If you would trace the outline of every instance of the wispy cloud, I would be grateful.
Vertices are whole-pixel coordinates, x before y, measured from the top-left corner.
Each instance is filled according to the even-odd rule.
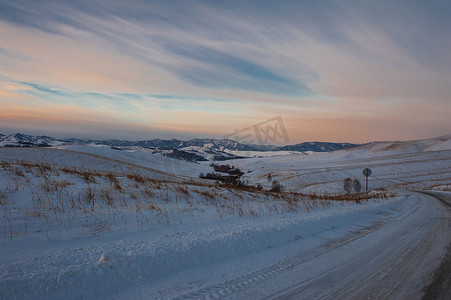
[[[68,97],[73,98],[75,94],[64,92],[60,90],[53,89],[45,86],[33,83],[23,82],[18,82],[18,83],[29,87],[32,89],[25,89],[24,88],[25,92],[35,94],[37,93],[38,95],[41,94],[45,96],[51,95],[54,96],[58,96],[62,98]]]
[[[316,1],[312,2],[290,1],[150,1],[47,1],[45,6],[38,1],[16,1],[0,0],[0,96],[0,104],[19,102],[25,105],[20,110],[38,106],[50,110],[50,103],[59,103],[61,111],[70,106],[91,110],[99,120],[110,120],[106,115],[117,116],[117,120],[131,120],[157,128],[193,128],[210,128],[208,121],[215,120],[215,135],[221,136],[239,123],[257,122],[282,113],[287,119],[295,139],[303,139],[315,127],[328,129],[336,134],[339,122],[358,124],[363,121],[369,129],[384,115],[384,124],[392,124],[394,135],[401,121],[400,135],[414,138],[421,128],[429,128],[426,134],[435,135],[445,134],[451,124],[444,116],[450,113],[451,42],[449,38],[451,5],[445,1]],[[358,130],[351,130],[336,139],[366,140]],[[410,116],[435,113],[437,118],[428,119],[433,125],[427,126]],[[383,129],[373,128],[372,132],[383,134]],[[308,118],[310,126],[302,126]]]
[[[313,93],[308,87],[294,79],[281,75],[267,67],[243,58],[207,47],[196,45],[181,45],[166,45],[167,51],[185,59],[198,63],[197,67],[183,65],[173,67],[177,75],[184,80],[196,85],[212,88],[231,88],[257,91],[267,93],[298,96],[311,96]]]

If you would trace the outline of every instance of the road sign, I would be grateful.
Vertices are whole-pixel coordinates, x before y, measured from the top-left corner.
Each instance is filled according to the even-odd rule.
[[[365,168],[362,173],[364,173],[362,174],[366,177],[369,177],[372,173],[371,169],[367,168]]]
[[[368,178],[372,173],[371,169],[367,168],[364,168],[362,172],[363,174],[366,178],[366,198],[368,201]]]

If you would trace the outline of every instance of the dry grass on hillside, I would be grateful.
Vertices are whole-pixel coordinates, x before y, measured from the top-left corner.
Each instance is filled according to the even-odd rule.
[[[365,194],[347,195],[322,195],[266,191],[249,186],[226,186],[206,183],[201,181],[172,182],[165,180],[157,180],[143,175],[136,171],[125,174],[89,169],[39,163],[0,161],[0,172],[3,179],[0,189],[0,204],[2,212],[4,240],[12,240],[20,237],[27,238],[29,223],[39,223],[41,233],[50,238],[49,233],[56,226],[70,235],[77,228],[82,228],[82,234],[95,236],[107,231],[132,225],[138,229],[149,228],[183,222],[183,216],[203,215],[210,211],[221,217],[228,215],[254,217],[272,213],[295,212],[301,210],[307,211],[329,206],[335,201],[348,201],[359,202],[365,199]],[[370,197],[383,199],[393,195],[381,192]]]

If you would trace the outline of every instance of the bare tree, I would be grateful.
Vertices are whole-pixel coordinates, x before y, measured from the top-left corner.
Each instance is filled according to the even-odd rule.
[[[345,191],[349,194],[351,193],[352,187],[352,179],[348,177],[344,180],[344,184],[343,187]]]
[[[353,186],[355,191],[357,192],[355,193],[360,193],[361,191],[361,184],[360,182],[356,177],[353,182]]]
[[[268,174],[267,178],[268,182],[272,182],[272,178],[271,174]]]
[[[275,180],[272,182],[272,186],[271,191],[274,192],[282,192],[284,188],[283,187],[277,180]]]

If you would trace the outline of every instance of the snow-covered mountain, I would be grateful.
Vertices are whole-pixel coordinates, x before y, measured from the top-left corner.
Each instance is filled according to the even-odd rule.
[[[59,140],[46,136],[36,136],[17,133],[9,136],[0,135],[0,146],[12,147],[27,146],[42,146],[47,147],[59,144],[92,144],[105,145],[113,147],[140,147],[181,150],[191,152],[197,152],[206,153],[212,155],[220,155],[224,157],[232,157],[232,155],[226,151],[258,151],[262,152],[273,151],[326,152],[338,150],[356,146],[355,144],[343,143],[332,143],[318,142],[304,143],[280,147],[269,145],[253,145],[243,144],[233,140],[227,139],[199,139],[197,138],[186,141],[175,139],[166,140],[158,139],[134,141],[122,140],[105,140],[75,139],[75,138]]]
[[[360,146],[359,144],[343,143],[318,142],[304,142],[297,144],[293,145],[289,145],[277,148],[276,151],[294,151],[305,152],[309,151],[314,152],[329,152],[353,147]]]
[[[305,142],[297,144],[280,147],[269,145],[251,145],[243,144],[233,140],[227,139],[201,139],[197,138],[185,141],[176,139],[171,139],[167,140],[159,139],[133,141],[123,140],[113,140],[69,139],[57,139],[47,136],[38,136],[16,133],[17,134],[6,135],[0,134],[0,147],[49,147],[69,145],[77,145],[106,146],[116,150],[128,150],[134,148],[144,148],[149,149],[155,153],[159,153],[181,159],[191,161],[214,160],[218,161],[249,157],[265,157],[285,155],[292,153],[308,153],[313,152],[317,153],[339,151],[337,150],[377,153],[385,153],[386,151],[407,153],[446,149],[450,148],[451,135],[448,135],[429,139],[410,141],[399,141],[373,142],[365,144],[338,143],[322,142]]]
[[[227,139],[200,139],[197,138],[186,141],[175,139],[165,140],[161,139],[143,140],[136,141],[120,140],[91,140],[69,139],[63,141],[68,142],[73,142],[81,144],[89,144],[87,143],[101,144],[118,147],[150,147],[168,149],[179,149],[191,147],[201,147],[207,149],[221,151],[227,150],[242,151],[270,151],[276,149],[276,146],[252,145],[242,144],[233,140]]]
[[[45,136],[36,136],[17,133],[16,134],[6,135],[0,134],[0,147],[49,147],[57,145],[63,143],[51,137]]]

